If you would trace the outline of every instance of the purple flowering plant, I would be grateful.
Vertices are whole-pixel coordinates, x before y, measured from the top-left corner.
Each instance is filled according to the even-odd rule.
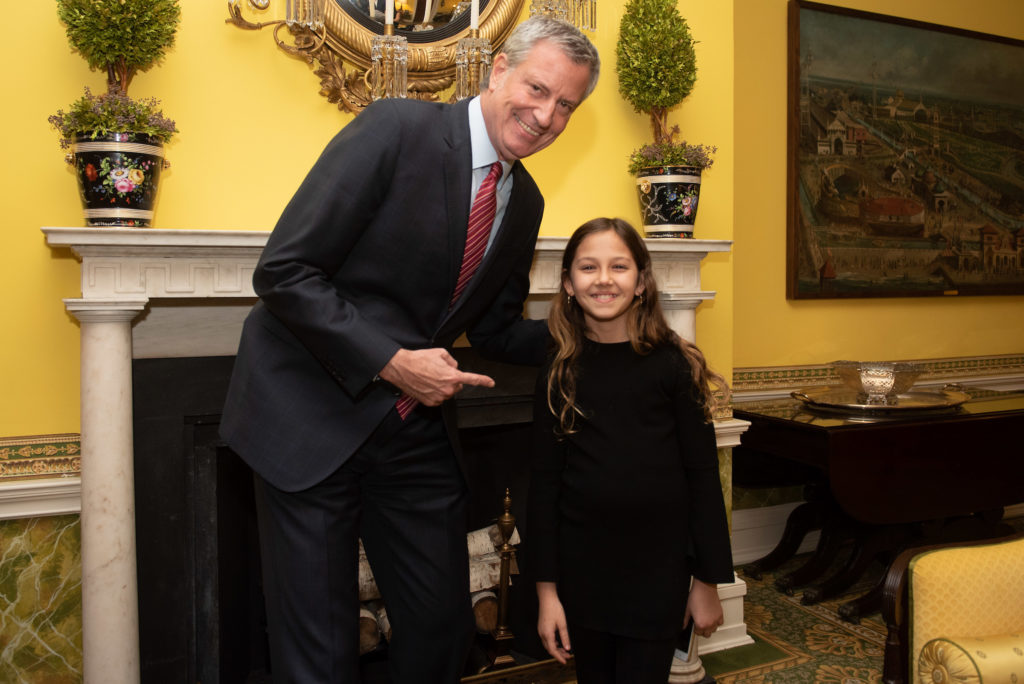
[[[67,112],[61,110],[47,119],[61,136],[61,147],[67,149],[76,136],[94,138],[113,133],[133,133],[149,136],[154,142],[166,143],[178,132],[174,121],[165,117],[159,108],[159,101],[154,98],[133,99],[118,91],[95,95],[87,87],[83,96],[71,105]]]
[[[713,154],[718,151],[716,146],[697,144],[690,144],[685,141],[675,142],[669,140],[645,145],[634,151],[629,157],[629,173],[635,175],[641,168],[660,166],[679,166],[692,167],[702,170],[710,168],[713,163]],[[677,133],[679,127],[673,127]]]

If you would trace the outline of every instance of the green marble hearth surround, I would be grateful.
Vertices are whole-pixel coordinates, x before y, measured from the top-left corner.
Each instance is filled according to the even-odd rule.
[[[53,684],[82,682],[81,568],[79,516],[75,513],[0,520],[0,682],[15,682],[27,684]],[[0,438],[0,498],[14,494],[24,499],[24,490],[17,485],[36,484],[78,476],[80,471],[80,438],[76,433]]]
[[[70,684],[82,681],[81,563],[79,520],[77,514],[13,520],[0,520],[0,681],[30,684]]]

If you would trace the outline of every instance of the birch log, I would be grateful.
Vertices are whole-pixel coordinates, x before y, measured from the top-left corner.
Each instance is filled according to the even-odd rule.
[[[498,601],[495,592],[488,590],[474,592],[471,596],[475,623],[478,632],[482,634],[488,634],[494,631],[497,626],[498,614]]]
[[[375,649],[380,642],[381,633],[378,624],[376,614],[368,608],[364,606],[360,608],[359,619],[359,651],[361,655],[369,652]]]
[[[386,609],[383,603],[379,601],[372,601],[366,605],[375,615],[380,633],[385,639],[390,641],[392,634],[392,628],[389,621]]]
[[[492,526],[471,532],[467,536],[467,549],[469,556],[470,583],[469,592],[475,592],[492,588],[498,584],[500,579],[500,557],[495,548],[502,542],[496,524]],[[382,598],[374,579],[372,569],[360,541],[358,562],[359,572],[359,600],[363,602]],[[517,530],[514,529],[510,544],[518,544],[520,540]],[[513,567],[513,575],[518,571]]]

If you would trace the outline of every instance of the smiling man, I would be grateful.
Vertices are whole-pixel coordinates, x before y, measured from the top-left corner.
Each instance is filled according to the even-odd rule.
[[[550,145],[565,128],[572,113],[591,90],[590,70],[586,64],[577,63],[557,44],[550,40],[541,40],[524,53],[504,51],[495,58],[488,84],[480,99],[484,120],[491,141],[501,160],[509,162],[524,158]]]
[[[494,60],[491,76],[480,96],[454,105],[406,100],[381,100],[368,107],[331,141],[280,217],[256,268],[253,284],[260,299],[246,319],[221,424],[221,436],[253,468],[274,682],[358,682],[357,540],[362,539],[393,628],[387,659],[394,684],[450,684],[461,675],[472,632],[466,541],[466,488],[450,399],[467,384],[493,386],[491,378],[460,370],[447,350],[462,333],[486,356],[512,362],[541,364],[547,340],[545,323],[521,318],[542,211],[543,196],[519,160],[553,143],[597,81],[600,60],[593,45],[569,23],[536,16],[518,26]]]

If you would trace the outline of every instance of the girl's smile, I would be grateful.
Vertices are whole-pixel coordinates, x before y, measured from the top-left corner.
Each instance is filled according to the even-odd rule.
[[[627,245],[614,231],[607,230],[589,235],[580,242],[569,271],[564,275],[566,292],[574,297],[583,311],[588,337],[600,342],[622,342],[628,340],[626,315],[634,298],[642,293],[643,287],[639,282],[638,268]]]

